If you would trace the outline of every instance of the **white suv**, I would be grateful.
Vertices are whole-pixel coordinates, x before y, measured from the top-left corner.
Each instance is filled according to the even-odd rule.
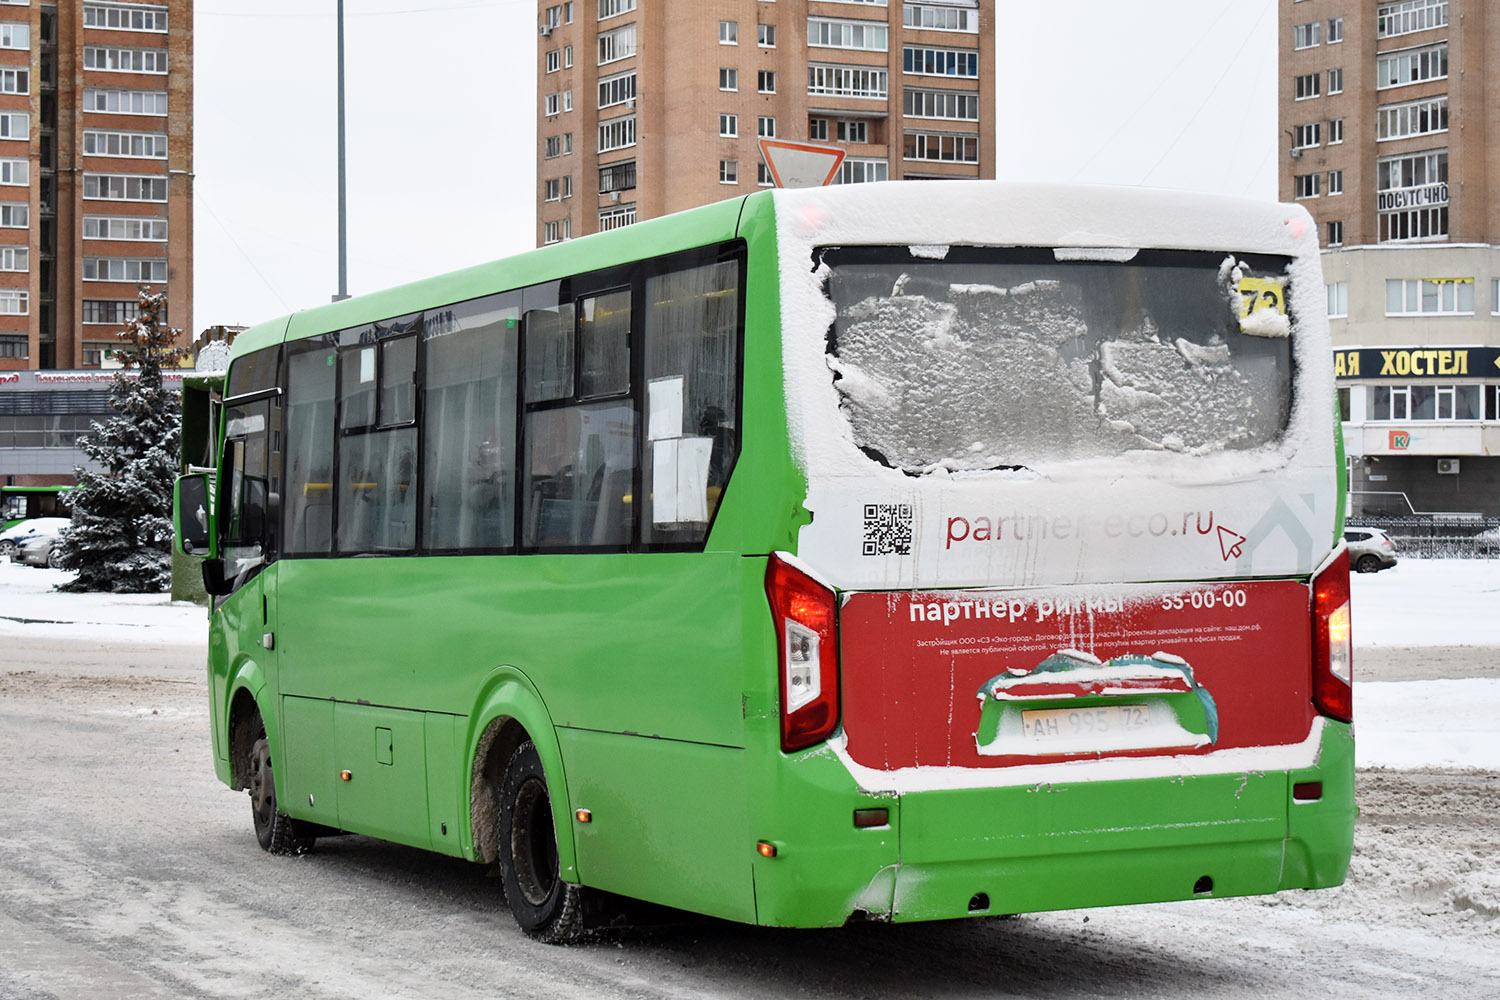
[[[1348,543],[1351,568],[1362,573],[1370,573],[1394,566],[1397,561],[1395,545],[1382,529],[1363,527],[1350,527],[1345,532],[1345,538]]]

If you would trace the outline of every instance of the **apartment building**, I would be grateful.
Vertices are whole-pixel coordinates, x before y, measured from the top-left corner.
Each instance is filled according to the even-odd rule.
[[[836,182],[995,177],[994,0],[710,0],[672,5],[662,0],[542,0],[538,7],[537,243],[552,243],[770,187],[773,181],[757,147],[760,137],[838,145],[847,153]]]
[[[134,317],[140,285],[168,292],[170,319],[187,326],[192,313],[192,0],[128,3],[109,0],[0,0],[0,482],[66,481],[85,457],[72,446],[94,419],[108,412],[103,390],[84,369],[99,368],[117,333]]]
[[[1306,206],[1317,222],[1325,248],[1323,263],[1355,512],[1400,514],[1418,512],[1500,515],[1500,70],[1500,9],[1488,0],[1280,0],[1280,196]]]

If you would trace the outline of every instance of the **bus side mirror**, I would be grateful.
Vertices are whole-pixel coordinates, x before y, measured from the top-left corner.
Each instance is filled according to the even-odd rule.
[[[216,556],[213,518],[209,508],[209,476],[204,473],[193,473],[178,477],[174,491],[174,520],[177,551],[190,557],[211,559]]]

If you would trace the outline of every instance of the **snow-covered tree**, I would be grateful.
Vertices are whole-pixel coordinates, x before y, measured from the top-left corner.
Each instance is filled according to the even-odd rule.
[[[179,462],[179,392],[163,386],[162,368],[174,366],[185,352],[171,345],[176,332],[162,323],[167,297],[146,287],[139,292],[137,318],[117,335],[123,345],[110,354],[122,364],[110,388],[110,405],[119,415],[95,424],[79,443],[81,450],[104,469],[98,473],[76,468],[80,488],[72,494],[72,521],[58,542],[62,567],[77,571],[77,577],[59,588],[66,591],[151,592],[165,589],[170,585],[172,489]]]

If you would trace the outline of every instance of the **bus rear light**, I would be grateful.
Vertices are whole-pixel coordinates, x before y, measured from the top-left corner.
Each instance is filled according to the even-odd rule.
[[[788,753],[825,740],[835,731],[839,721],[838,658],[836,639],[837,599],[833,591],[775,554],[769,559],[765,584],[777,632],[781,710],[781,745]]]
[[[1316,781],[1312,782],[1298,782],[1293,785],[1293,800],[1298,801],[1316,801],[1322,798],[1322,782]]]
[[[1321,714],[1345,722],[1352,722],[1352,651],[1348,549],[1342,549],[1316,576],[1313,583],[1312,607],[1313,623],[1313,678],[1312,693],[1314,705]]]

